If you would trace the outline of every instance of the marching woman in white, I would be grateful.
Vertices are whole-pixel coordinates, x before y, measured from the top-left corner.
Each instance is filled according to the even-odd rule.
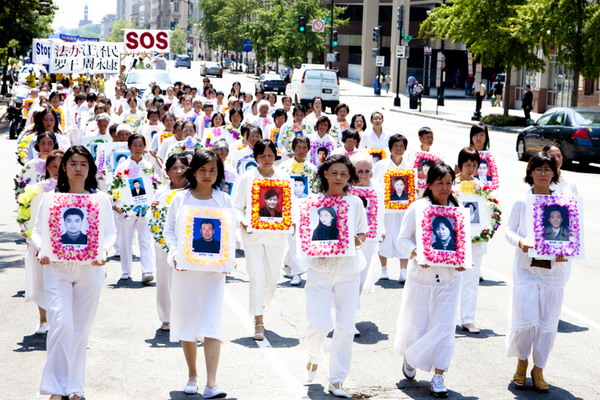
[[[507,356],[519,358],[512,382],[518,387],[525,386],[529,355],[533,354],[534,367],[530,370],[535,391],[546,392],[550,389],[543,376],[544,369],[556,338],[564,291],[564,287],[569,279],[571,270],[571,263],[563,256],[557,256],[554,261],[547,261],[547,265],[539,267],[532,265],[532,259],[527,252],[534,246],[528,237],[527,221],[528,214],[534,212],[527,207],[524,195],[513,204],[507,227],[506,239],[515,249],[513,269],[513,283],[511,320],[507,340]],[[543,151],[534,155],[527,164],[525,182],[531,186],[527,194],[542,195],[556,195],[563,194],[551,190],[552,184],[558,184],[560,175],[554,158]]]
[[[169,250],[169,260],[175,269],[172,278],[172,293],[170,339],[173,343],[181,341],[188,369],[188,380],[184,389],[185,394],[194,394],[198,391],[196,362],[197,354],[197,339],[203,340],[207,378],[203,394],[203,399],[224,398],[227,394],[217,387],[216,380],[221,344],[223,338],[221,322],[225,288],[225,275],[219,272],[189,271],[178,269],[176,256],[178,246],[182,246],[181,238],[177,237],[178,225],[182,220],[177,215],[185,205],[221,208],[231,208],[231,202],[228,195],[218,189],[224,177],[223,165],[219,158],[211,151],[204,150],[194,154],[186,175],[190,188],[176,194],[167,213],[164,234]]]
[[[560,182],[551,185],[551,189],[561,194],[578,195],[577,187],[575,183],[571,183],[567,181],[562,173],[561,167],[562,167],[564,158],[562,152],[562,150],[560,146],[560,142],[555,142],[545,146],[542,151],[546,152],[554,159],[556,163],[557,169],[560,175]]]
[[[254,316],[255,332],[253,336],[254,340],[264,340],[265,332],[263,321],[264,310],[269,304],[275,292],[279,276],[279,271],[283,263],[284,254],[287,233],[282,231],[257,231],[249,229],[250,211],[247,207],[255,179],[290,179],[289,175],[282,170],[274,166],[276,155],[276,148],[274,143],[267,138],[254,143],[253,154],[258,166],[247,171],[240,176],[234,186],[232,200],[233,205],[238,211],[241,228],[242,239],[249,278],[249,313]],[[249,126],[248,137],[254,134],[262,134],[261,129],[255,126]]]
[[[306,367],[307,381],[311,382],[316,376],[317,368],[323,358],[323,342],[333,326],[334,331],[330,349],[329,374],[329,390],[334,396],[348,398],[349,394],[343,389],[342,385],[349,372],[351,361],[352,346],[355,332],[356,311],[359,297],[360,275],[360,264],[365,261],[359,252],[354,256],[348,256],[317,258],[308,258],[307,280],[305,288],[306,302],[306,313],[309,323],[306,333],[305,340],[309,355],[309,360]],[[359,181],[353,164],[344,155],[335,155],[326,159],[319,168],[316,180],[321,197],[343,196],[349,206],[348,217],[344,223],[351,220],[354,226],[348,231],[354,232],[354,237],[349,238],[348,246],[355,245],[358,251],[364,243],[368,229],[367,218],[362,201],[357,197],[347,193],[350,187]],[[331,308],[335,308],[336,319],[334,328],[331,317]]]
[[[463,330],[473,334],[479,334],[480,330],[474,325],[478,292],[482,261],[487,249],[487,242],[481,242],[479,243],[472,243],[472,254],[473,268],[464,271],[461,287],[460,315],[461,325]],[[459,152],[458,161],[458,168],[460,172],[456,183],[455,190],[460,201],[460,182],[467,181],[473,181],[476,189],[483,189],[483,184],[474,177],[481,161],[478,151],[471,147],[465,147]]]
[[[60,400],[66,395],[71,400],[81,400],[84,396],[85,372],[87,345],[105,276],[104,264],[106,255],[116,239],[116,231],[111,215],[102,215],[98,218],[104,222],[103,243],[104,249],[100,249],[100,260],[85,264],[70,262],[50,262],[49,257],[42,257],[38,260],[44,267],[44,284],[49,327],[47,339],[47,360],[42,373],[40,393],[50,395],[50,400]],[[106,194],[97,191],[96,168],[93,158],[87,149],[81,146],[74,146],[65,152],[60,165],[56,191],[61,193],[84,194],[91,194],[108,214],[111,209],[111,203]],[[42,246],[42,242],[50,239],[42,236],[44,221],[39,212],[31,239],[39,250]]]
[[[430,389],[434,397],[446,397],[448,392],[445,386],[443,373],[449,370],[454,344],[456,311],[459,302],[460,288],[463,268],[455,268],[418,265],[415,260],[417,244],[416,227],[420,220],[417,210],[421,204],[459,207],[458,203],[452,194],[452,187],[455,177],[453,169],[444,163],[437,163],[428,171],[427,184],[423,198],[411,204],[403,220],[398,239],[413,261],[409,269],[397,323],[397,333],[394,344],[394,351],[404,357],[402,370],[405,377],[410,380],[414,379],[417,369],[428,371],[435,370]]]
[[[380,259],[382,267],[381,274],[381,279],[385,280],[389,279],[388,268],[388,259],[393,258],[398,258],[400,262],[400,270],[399,283],[406,282],[408,261],[410,254],[406,252],[397,239],[396,234],[400,229],[405,212],[404,210],[397,213],[384,213],[384,231],[390,233],[384,235],[383,241],[380,243],[379,250]],[[383,182],[384,176],[388,170],[397,169],[412,169],[405,154],[407,147],[408,141],[402,134],[394,134],[389,138],[388,147],[390,153],[390,157],[385,158],[375,164],[374,173],[376,181]]]
[[[119,233],[120,242],[119,246],[122,274],[119,280],[127,280],[131,278],[133,258],[133,243],[134,235],[137,234],[140,254],[140,265],[142,272],[142,283],[147,284],[154,280],[153,267],[152,240],[145,215],[138,215],[131,217],[120,215],[120,235]],[[143,159],[146,147],[146,139],[140,134],[132,134],[128,139],[128,147],[131,153],[130,157],[116,168],[115,175],[119,173],[123,174],[127,170],[132,171],[136,170],[140,172],[150,171],[154,172],[154,168],[151,163]]]
[[[161,330],[170,330],[171,293],[171,286],[173,269],[168,265],[167,258],[167,254],[163,248],[162,244],[154,242],[157,281],[156,282],[157,307],[159,318],[161,322]],[[187,185],[187,181],[185,177],[186,172],[189,166],[188,157],[184,154],[175,154],[168,158],[165,165],[165,173],[169,181],[155,192],[152,207],[153,212],[158,207],[169,207],[175,191],[183,188]],[[163,228],[163,239],[164,237],[164,226]]]

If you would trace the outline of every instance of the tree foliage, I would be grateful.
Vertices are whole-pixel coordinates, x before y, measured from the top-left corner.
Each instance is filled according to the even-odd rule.
[[[176,30],[171,31],[170,36],[170,52],[173,54],[187,54],[186,47],[186,31],[180,27],[176,27]]]
[[[10,48],[16,55],[20,55],[31,49],[33,39],[46,37],[52,33],[53,31],[51,26],[54,14],[57,9],[53,4],[52,0],[47,0],[45,5],[40,4],[40,2],[36,1],[24,3],[19,1],[0,1],[0,49],[6,49]]]
[[[132,23],[128,23],[125,19],[118,19],[111,23],[112,30],[110,34],[106,36],[104,40],[111,42],[124,42],[124,29],[133,29],[134,25]]]

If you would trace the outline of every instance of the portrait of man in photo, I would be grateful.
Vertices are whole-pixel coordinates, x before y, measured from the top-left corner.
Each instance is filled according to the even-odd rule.
[[[294,182],[294,197],[299,198],[306,198],[308,195],[307,177],[301,176],[292,176],[292,178]]]
[[[200,221],[199,236],[196,230],[194,232],[194,237],[192,245],[194,252],[203,253],[213,253],[211,254],[219,253],[221,248],[221,244],[215,232],[215,220],[211,219],[204,219]]]
[[[130,185],[132,186],[131,191],[133,197],[142,196],[142,195],[146,195],[146,192],[143,184],[143,180],[140,178],[135,178],[137,179],[130,180]]]
[[[63,213],[63,217],[65,232],[61,237],[61,240],[64,245],[88,245],[87,236],[82,231],[84,220],[84,212],[77,208],[69,208]]]
[[[570,241],[569,222],[564,207],[556,206],[546,207],[544,211],[544,232],[543,237],[545,240],[560,241]]]

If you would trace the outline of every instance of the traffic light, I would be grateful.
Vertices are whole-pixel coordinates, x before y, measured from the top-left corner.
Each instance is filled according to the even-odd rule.
[[[337,46],[338,44],[338,31],[333,31],[332,34],[332,44],[333,46]]]
[[[188,35],[191,31],[191,25],[193,24],[189,23],[188,22],[187,29],[187,30]]]
[[[306,16],[298,16],[298,32],[302,33],[306,33],[307,24],[307,20]]]
[[[170,23],[170,28],[171,30],[175,30],[176,23],[174,23],[176,22],[172,20]]]
[[[377,26],[373,28],[373,41],[379,43],[381,38],[381,26]]]
[[[337,62],[341,60],[340,52],[334,52],[335,57],[335,61]]]
[[[404,5],[402,5],[397,8],[397,28],[398,30],[402,30],[403,23],[404,17]]]

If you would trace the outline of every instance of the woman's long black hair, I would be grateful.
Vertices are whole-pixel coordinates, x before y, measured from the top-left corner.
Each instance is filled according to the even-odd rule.
[[[91,193],[95,192],[98,187],[98,184],[96,179],[97,169],[94,159],[88,149],[80,145],[69,147],[69,149],[64,153],[59,169],[58,174],[57,186],[56,190],[59,192],[66,193],[70,191],[69,181],[66,172],[66,166],[70,159],[76,154],[84,156],[88,162],[88,175],[85,181],[84,186],[85,190]]]
[[[202,151],[194,153],[189,167],[186,173],[186,177],[189,183],[189,189],[195,189],[198,183],[195,177],[195,173],[199,168],[212,161],[216,161],[217,165],[217,178],[214,184],[212,185],[213,189],[219,189],[222,181],[223,181],[225,176],[223,163],[217,155],[213,151],[207,150],[202,150]]]
[[[46,131],[43,124],[43,118],[48,114],[52,114],[55,120],[55,123],[53,129],[53,133],[61,132],[59,126],[58,118],[55,112],[48,108],[44,108],[35,114],[34,119],[34,126],[33,131],[39,133],[45,132]]]
[[[329,157],[324,161],[318,169],[316,178],[318,191],[322,193],[328,191],[329,187],[327,180],[325,176],[325,172],[335,163],[340,163],[345,164],[349,171],[350,177],[347,184],[344,188],[345,193],[352,186],[358,183],[359,179],[354,166],[346,156],[337,154]]]
[[[428,186],[432,184],[436,181],[443,178],[445,175],[450,174],[453,183],[455,179],[455,173],[453,169],[448,165],[443,162],[436,162],[434,166],[429,169],[426,182]],[[428,197],[433,205],[437,204],[433,197],[432,191],[427,187],[424,192],[423,197]],[[448,198],[448,202],[456,207],[460,206],[458,202],[451,192]]]

